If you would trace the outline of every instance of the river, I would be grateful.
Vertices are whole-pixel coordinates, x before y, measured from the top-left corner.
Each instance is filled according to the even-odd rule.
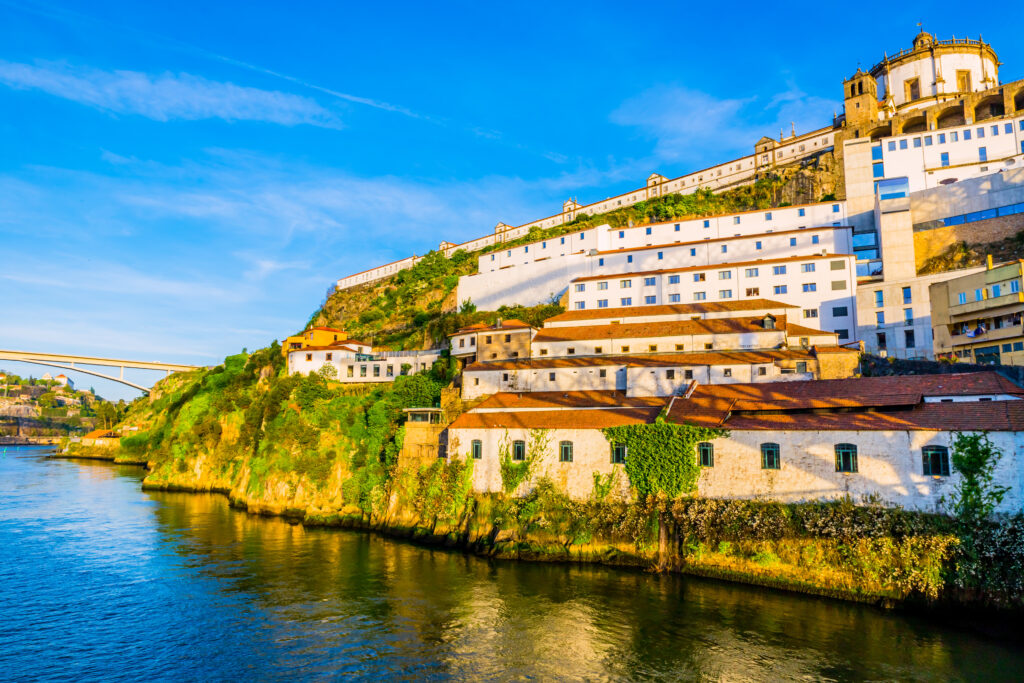
[[[628,679],[813,680],[1019,680],[1024,670],[1024,654],[1018,646],[929,623],[927,619],[862,606],[676,576],[662,576],[597,567],[500,562],[412,545],[361,532],[311,528],[231,510],[222,495],[142,492],[142,469],[99,462],[49,459],[44,448],[0,448],[0,680],[190,680],[459,679],[624,680]]]

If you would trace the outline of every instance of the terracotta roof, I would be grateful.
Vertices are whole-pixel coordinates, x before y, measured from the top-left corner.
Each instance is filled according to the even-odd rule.
[[[962,396],[992,394],[1008,394],[1024,398],[1024,390],[995,372],[902,376],[752,384],[702,385],[687,399],[676,398],[672,403],[667,419],[676,422],[741,429],[1005,429],[1015,423],[1024,429],[1024,419],[1024,401],[1006,401],[943,403],[923,403],[925,396]]]
[[[664,397],[629,397],[625,393],[616,391],[578,391],[562,392],[555,391],[551,392],[504,392],[495,394],[476,406],[473,410],[503,409],[534,409],[543,408],[560,409],[590,407],[663,407],[668,400]]]
[[[672,367],[722,365],[742,365],[770,363],[782,360],[814,360],[814,355],[810,350],[794,349],[785,349],[751,351],[703,351],[660,354],[656,353],[632,355],[612,354],[596,356],[545,357],[472,363],[463,370],[467,373],[473,372],[510,370],[515,371],[575,367],[627,366],[632,367]]]
[[[565,322],[569,321],[619,318],[644,316],[694,315],[703,313],[784,309],[800,307],[794,305],[765,299],[747,299],[738,301],[683,304],[669,304],[568,311],[546,319],[545,324],[549,322]]]
[[[785,263],[797,261],[820,260],[841,259],[851,257],[850,254],[824,254],[819,253],[802,256],[792,256],[769,259],[722,263],[722,264],[695,266],[644,271],[625,272],[577,277],[570,282],[577,282],[635,277],[641,277],[647,275],[701,271],[724,270],[741,267]]]
[[[828,336],[835,337],[837,333],[818,330],[787,322],[785,315],[774,316],[777,327],[768,329],[763,327],[763,316],[751,316],[689,320],[675,320],[635,323],[619,323],[600,325],[543,328],[533,339],[534,344],[548,342],[667,337],[678,336],[776,332],[781,336]]]
[[[663,243],[655,245],[645,245],[641,247],[626,247],[599,251],[598,254],[626,253],[643,250],[662,249],[674,247],[684,247],[698,244],[715,243],[740,239],[763,239],[768,235],[787,235],[793,233],[812,233],[823,230],[830,231],[844,229],[851,229],[851,226],[836,226],[830,225],[805,228],[798,228],[768,233],[753,233],[746,235],[736,235],[704,239]],[[611,231],[628,230],[650,226],[644,225],[629,227],[612,228]],[[675,221],[667,224],[673,224],[680,221]]]
[[[568,410],[485,413],[467,412],[460,416],[450,425],[449,429],[471,428],[528,429],[598,429],[607,427],[646,423],[653,423],[661,408],[653,407],[638,407],[624,409],[572,411]]]
[[[470,332],[476,332],[488,330],[509,330],[532,329],[532,326],[517,319],[510,319],[508,320],[502,320],[500,326],[497,324],[477,323],[460,329],[448,336],[454,336]]]

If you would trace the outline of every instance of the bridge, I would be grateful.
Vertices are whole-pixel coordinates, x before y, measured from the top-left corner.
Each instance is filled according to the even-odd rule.
[[[124,368],[147,370],[165,371],[168,375],[172,372],[194,370],[200,366],[144,361],[138,361],[74,355],[5,350],[0,350],[0,360],[10,360],[76,371],[127,385],[148,394],[149,388],[124,379]],[[104,374],[95,370],[81,367],[82,365],[121,368],[118,376]]]

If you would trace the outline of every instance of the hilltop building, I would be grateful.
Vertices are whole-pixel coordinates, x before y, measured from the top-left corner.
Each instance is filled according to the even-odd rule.
[[[845,110],[820,130],[753,142],[753,154],[672,179],[652,172],[643,187],[593,204],[565,201],[560,213],[514,227],[499,222],[492,234],[460,244],[441,242],[440,251],[493,249],[479,257],[479,274],[462,277],[457,295],[489,310],[502,304],[529,304],[566,297],[571,307],[600,305],[596,290],[574,298],[583,277],[649,277],[658,270],[655,289],[607,298],[607,306],[686,303],[685,297],[705,296],[707,301],[761,295],[798,305],[813,317],[801,321],[811,327],[843,333],[844,341],[862,340],[868,351],[901,357],[931,357],[933,345],[929,287],[959,274],[929,272],[928,261],[956,241],[998,241],[1024,228],[1024,80],[1000,81],[999,62],[993,46],[976,39],[940,40],[922,30],[911,45],[842,81]],[[608,225],[502,250],[498,245],[525,236],[531,228],[562,227],[581,215],[594,215],[673,193],[734,188],[783,169],[835,158],[836,200],[617,229]],[[834,261],[848,259],[847,302],[832,301],[832,290],[820,291],[821,282],[745,283],[744,286],[667,289],[669,270],[746,264],[813,254]],[[368,283],[413,265],[417,256],[373,269],[337,281],[338,289]],[[846,320],[835,319],[832,309],[847,310]],[[803,284],[816,284],[814,292],[804,291]]]
[[[744,301],[574,310],[549,318],[540,330],[518,321],[499,321],[491,326],[477,325],[452,334],[452,354],[466,362],[462,375],[462,395],[467,401],[498,392],[538,392],[588,390],[620,392],[624,396],[665,396],[680,392],[692,381],[711,384],[850,377],[857,367],[860,351],[838,346],[838,335],[794,323],[787,316],[800,312],[796,306],[762,299]]]

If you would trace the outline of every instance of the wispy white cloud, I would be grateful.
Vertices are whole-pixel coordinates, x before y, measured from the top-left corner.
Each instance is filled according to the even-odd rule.
[[[12,88],[41,91],[102,110],[120,114],[135,114],[159,121],[178,119],[195,120],[216,118],[228,121],[259,121],[292,126],[304,124],[338,129],[342,124],[336,115],[310,98],[279,91],[273,91],[216,81],[185,73],[176,74],[168,72],[154,75],[133,71],[107,71],[55,62],[20,63],[0,60],[0,83]]]
[[[635,127],[641,135],[654,141],[653,155],[659,160],[674,162],[716,163],[722,160],[722,154],[751,154],[755,141],[764,135],[775,136],[782,128],[787,136],[793,125],[799,133],[816,129],[828,123],[833,110],[839,106],[838,102],[806,94],[796,84],[788,83],[787,89],[770,98],[723,98],[681,86],[659,86],[646,91],[626,101],[610,115],[612,122],[621,125]]]

